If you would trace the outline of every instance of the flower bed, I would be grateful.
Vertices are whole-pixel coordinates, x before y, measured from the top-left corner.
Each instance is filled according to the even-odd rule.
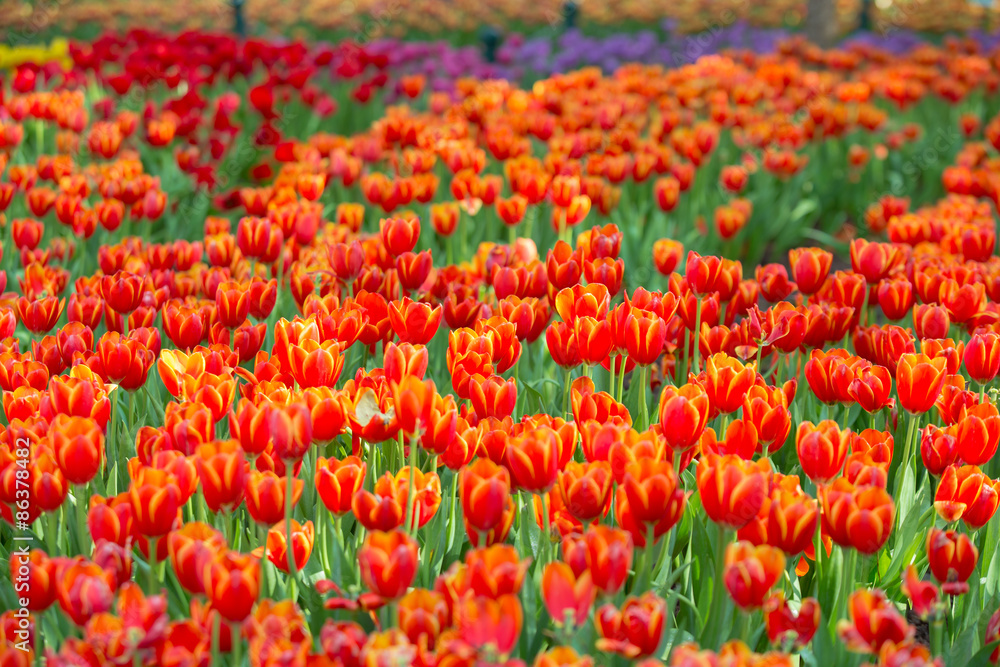
[[[0,383],[4,418],[0,449],[0,544],[11,578],[0,583],[0,664],[254,665],[985,665],[996,661],[1000,627],[999,415],[994,384],[1000,367],[1000,283],[995,214],[1000,191],[1000,56],[970,40],[894,54],[868,45],[824,52],[793,40],[767,56],[743,50],[676,68],[638,64],[557,74],[531,85],[461,77],[437,87],[375,48],[133,33],[69,47],[74,66],[20,67],[4,90],[0,112],[0,207],[3,211]]]

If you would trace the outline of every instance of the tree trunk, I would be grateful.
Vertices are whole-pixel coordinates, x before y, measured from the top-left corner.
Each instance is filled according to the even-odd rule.
[[[805,26],[806,36],[813,44],[825,48],[829,48],[835,44],[839,31],[836,11],[835,0],[808,0]]]

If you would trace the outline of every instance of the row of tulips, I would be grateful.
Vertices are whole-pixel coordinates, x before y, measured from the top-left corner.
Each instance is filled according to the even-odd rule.
[[[525,29],[535,32],[575,19],[590,30],[629,29],[663,20],[667,28],[687,34],[715,31],[738,20],[769,28],[790,27],[800,28],[808,7],[806,0],[764,0],[752,4],[731,0],[710,5],[689,0],[615,3],[603,0],[567,4],[566,0],[542,0],[531,3],[515,0],[496,0],[458,4],[436,0],[414,0],[394,5],[371,0],[359,0],[349,7],[327,0],[291,0],[278,4],[251,2],[239,6],[246,23],[255,31],[273,30],[281,33],[354,35],[369,38],[386,34],[402,37],[425,35],[467,36],[479,32],[483,25]],[[0,3],[0,27],[21,38],[56,31],[85,34],[112,26],[119,29],[158,26],[180,30],[206,29],[227,32],[233,29],[233,7],[202,0],[182,0],[174,4],[137,7],[121,0],[81,1],[33,12],[11,0]],[[852,32],[867,12],[871,28],[882,36],[905,29],[947,34],[991,25],[997,15],[992,5],[958,0],[947,0],[937,3],[866,4],[858,1],[835,3],[836,19],[842,32]]]
[[[676,73],[628,67],[611,78],[587,71],[556,77],[526,92],[504,82],[471,83],[456,97],[415,94],[415,109],[392,109],[361,134],[278,141],[270,184],[199,198],[182,174],[209,128],[250,144],[231,91],[201,102],[191,97],[216,85],[207,79],[139,116],[80,90],[14,93],[5,100],[2,206],[9,216],[3,266],[19,287],[0,298],[0,381],[5,422],[0,447],[1,544],[12,584],[2,586],[1,664],[294,665],[588,665],[988,664],[1000,638],[999,414],[992,386],[1000,368],[994,158],[987,142],[963,141],[938,169],[946,195],[921,207],[891,194],[868,200],[865,237],[826,249],[785,240],[745,279],[743,253],[753,253],[763,213],[800,230],[809,213],[786,216],[779,204],[818,179],[817,165],[841,165],[847,132],[886,139],[885,152],[851,164],[884,175],[926,128],[896,124],[881,103],[959,123],[958,106],[938,109],[923,85],[983,110],[997,72],[992,58],[963,52],[924,51],[864,66],[858,53],[806,51],[748,63],[713,57]],[[697,227],[711,175],[731,197],[711,239]],[[762,181],[750,145],[768,149],[762,165],[776,181]],[[747,149],[737,164],[719,164],[725,147]],[[818,186],[873,194],[866,182]],[[183,116],[191,122],[187,146],[176,135]],[[737,259],[710,251],[724,240]],[[808,113],[778,122],[792,108]],[[444,198],[436,185],[451,173]]]

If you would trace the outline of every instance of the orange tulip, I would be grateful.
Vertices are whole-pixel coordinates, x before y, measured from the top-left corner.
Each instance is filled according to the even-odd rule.
[[[460,637],[468,644],[477,649],[484,649],[490,646],[500,657],[509,654],[515,647],[521,631],[523,620],[523,613],[519,599],[514,595],[503,595],[495,599],[480,596],[476,597],[468,596],[455,607],[455,625]]]
[[[649,656],[658,650],[661,642],[666,612],[664,600],[648,590],[639,597],[629,596],[619,611],[611,604],[606,604],[596,611],[595,624],[599,637],[596,644],[598,650],[617,654],[632,659],[636,659]]]
[[[286,524],[284,520],[272,527],[267,533],[267,555],[269,560],[281,571],[287,574],[289,570],[289,559],[287,547],[286,531],[291,534],[292,550],[297,571],[302,571],[309,559],[314,545],[314,531],[312,522],[308,521],[303,525],[293,519],[290,530],[286,529]]]
[[[541,427],[526,432],[509,440],[505,455],[505,462],[515,485],[533,493],[547,492],[556,483],[559,463],[560,440],[555,431],[547,427]]]
[[[67,559],[57,567],[55,587],[57,600],[61,609],[72,622],[78,626],[84,626],[92,616],[106,612],[112,608],[114,601],[115,582],[112,574],[103,568],[81,556],[73,559]]]
[[[432,650],[438,637],[450,624],[450,616],[449,607],[445,598],[441,593],[424,589],[415,589],[405,595],[398,601],[397,610],[397,624],[414,646],[423,645]]]
[[[245,495],[247,510],[251,518],[259,524],[270,527],[276,524],[284,518],[285,514],[287,498],[287,480],[272,471],[262,472],[251,468],[246,479]],[[293,507],[299,502],[304,486],[304,481],[297,479],[293,479],[293,488],[291,502]]]
[[[703,507],[711,520],[733,529],[741,528],[751,521],[758,513],[767,496],[770,467],[765,460],[756,463],[750,462],[733,455],[722,456],[708,455],[700,459],[696,475],[697,483]]]
[[[355,456],[349,456],[342,460],[321,457],[317,458],[315,480],[317,491],[322,501],[329,511],[337,516],[341,516],[351,511],[352,500],[355,495],[363,486],[367,468],[367,463]]]
[[[742,406],[744,397],[755,383],[757,375],[756,368],[753,364],[744,365],[736,359],[724,353],[719,353],[706,358],[705,375],[705,389],[714,413],[733,413]]]
[[[312,443],[312,425],[311,414],[308,408],[300,403],[293,403],[288,405],[271,407],[268,417],[271,440],[275,455],[283,461],[299,461],[304,455]]]
[[[381,239],[386,249],[392,257],[397,257],[406,252],[412,251],[415,246],[420,234],[420,222],[416,217],[410,218],[398,218],[384,219],[380,220],[380,231]]]
[[[888,369],[882,366],[874,366],[866,367],[858,366],[855,370],[855,376],[848,388],[848,394],[861,408],[870,413],[876,413],[889,404],[892,382]]]
[[[993,481],[976,466],[968,465],[960,467],[951,464],[944,472],[938,485],[934,500],[934,506],[939,516],[949,524],[962,519],[970,529],[976,530],[987,524],[996,512],[1000,501],[1000,481]]]
[[[817,292],[823,285],[829,273],[833,257],[832,253],[816,248],[797,248],[789,251],[789,263],[791,267],[793,278],[800,292],[807,295],[811,295]]]
[[[243,502],[246,482],[245,456],[237,441],[228,440],[201,445],[196,452],[196,462],[206,505],[214,512],[232,512]]]
[[[991,383],[1000,371],[1000,335],[992,332],[974,334],[965,346],[964,361],[966,369],[972,379],[981,385]]]
[[[202,570],[202,579],[206,595],[213,609],[229,622],[240,623],[248,617],[260,594],[260,586],[261,570],[259,558],[249,554],[243,554],[232,551],[223,551],[206,560]]]
[[[853,548],[864,554],[874,554],[886,543],[892,530],[895,513],[895,506],[892,498],[885,489],[877,486],[867,486],[857,487],[844,478],[838,478],[831,484],[821,488],[819,494],[823,510],[822,517],[823,532],[837,544],[845,548]]]
[[[896,371],[896,382],[900,405],[911,414],[921,414],[933,407],[944,386],[946,375],[946,360],[940,357],[932,360],[923,354],[904,354],[899,359]]]
[[[457,586],[463,590],[455,591],[458,597],[462,597],[467,591],[477,596],[484,596],[496,599],[501,596],[510,594],[519,595],[531,559],[522,560],[516,548],[510,545],[496,544],[489,547],[474,549],[467,553],[465,559],[465,567],[462,571],[462,582]]]
[[[391,328],[403,343],[425,345],[429,343],[439,328],[443,312],[440,305],[433,307],[426,303],[411,301],[407,296],[400,301],[390,301],[388,309],[388,315]]]
[[[49,608],[56,600],[58,561],[51,558],[41,549],[33,549],[27,553],[18,551],[11,555],[9,561],[10,581],[22,584],[18,588],[19,597],[27,601],[26,608],[35,612],[42,612]]]
[[[646,547],[651,533],[654,544],[680,520],[686,505],[686,494],[679,488],[678,479],[672,465],[667,462],[645,458],[626,465],[621,492],[617,493],[615,510],[618,524],[631,533],[634,543],[639,547]]]
[[[585,463],[570,461],[558,475],[558,488],[568,511],[576,518],[588,523],[602,516],[610,506],[610,494],[613,480],[610,464],[604,461]]]
[[[664,387],[660,397],[659,412],[662,431],[667,443],[674,451],[681,452],[693,447],[699,440],[708,420],[710,404],[708,395],[702,385],[690,383],[677,388],[670,385]]]
[[[418,567],[418,544],[404,532],[396,530],[392,532],[373,531],[368,534],[358,552],[357,556],[364,584],[372,592],[384,598],[397,599],[403,596],[415,578]]]
[[[185,590],[195,594],[201,594],[205,592],[202,579],[202,570],[205,563],[226,549],[226,542],[221,533],[210,526],[200,522],[189,522],[170,533],[167,539],[168,552],[171,564],[180,583]]]
[[[931,572],[940,583],[942,592],[954,596],[968,592],[969,588],[967,581],[974,571],[978,560],[978,550],[966,534],[950,530],[946,531],[931,528],[927,535],[926,549]]]
[[[785,646],[787,642],[791,642],[795,647],[802,648],[810,642],[815,634],[820,622],[821,610],[817,600],[811,597],[803,599],[797,613],[792,611],[786,602],[783,592],[778,591],[765,603],[764,612],[765,627],[770,643],[776,646]]]
[[[896,609],[881,590],[861,590],[853,592],[848,601],[849,620],[841,620],[838,624],[838,636],[850,651],[877,654],[885,645],[898,645],[913,637],[915,630]]]
[[[180,489],[175,476],[165,471],[142,466],[133,477],[129,492],[136,532],[147,537],[157,537],[167,534],[173,527],[178,515],[178,511],[182,503]]]
[[[654,244],[653,249],[653,256],[654,264],[661,275],[668,276],[674,272],[683,257],[683,245],[678,241],[666,238],[657,240]]]
[[[462,468],[459,474],[459,488],[463,514],[466,520],[476,531],[483,532],[491,531],[500,524],[504,514],[504,508],[510,492],[510,476],[508,470],[485,458],[481,458]]]
[[[547,563],[543,573],[541,587],[542,598],[547,610],[557,626],[581,627],[588,615],[596,593],[589,571],[584,571],[578,578],[568,564],[561,562]]]
[[[49,432],[57,462],[67,480],[72,484],[82,485],[88,483],[96,476],[104,460],[104,435],[95,420],[89,417],[71,417],[60,413],[51,423]]]
[[[741,541],[727,545],[725,556],[724,583],[729,594],[739,608],[745,611],[755,610],[763,606],[771,589],[784,572],[785,558],[780,550],[766,545],[754,546],[749,542]]]
[[[798,478],[794,476],[783,478],[787,480],[794,480],[794,489],[777,483],[774,484],[768,502],[763,506],[767,508],[766,538],[767,543],[780,549],[790,557],[806,552],[811,546],[819,520],[818,502],[809,496],[798,487]]]
[[[841,430],[835,421],[825,420],[816,425],[808,421],[800,422],[796,436],[796,450],[805,475],[818,485],[826,483],[840,475],[846,459],[851,440],[851,431]]]

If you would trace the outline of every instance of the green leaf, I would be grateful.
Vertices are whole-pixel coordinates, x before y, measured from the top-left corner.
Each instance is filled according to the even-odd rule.
[[[789,217],[789,223],[795,225],[805,217],[818,209],[818,201],[815,199],[802,199],[795,207],[792,211]],[[803,232],[813,231],[808,229]]]
[[[992,653],[1000,644],[1000,642],[993,642],[980,649],[963,667],[988,667]]]
[[[1000,580],[1000,552],[997,548],[997,543],[1000,538],[1000,513],[994,515],[988,524],[984,539],[981,545],[981,554],[982,574],[985,578],[985,597],[992,597],[997,591]]]
[[[913,498],[915,494],[915,476],[912,465],[905,461],[903,463],[904,467],[902,484],[900,488],[900,494],[898,499],[896,499],[896,508],[900,515],[900,523],[904,522],[913,507]]]
[[[972,660],[979,642],[979,632],[977,627],[975,625],[965,629],[955,640],[948,655],[948,659],[944,662],[949,665],[965,665]]]

